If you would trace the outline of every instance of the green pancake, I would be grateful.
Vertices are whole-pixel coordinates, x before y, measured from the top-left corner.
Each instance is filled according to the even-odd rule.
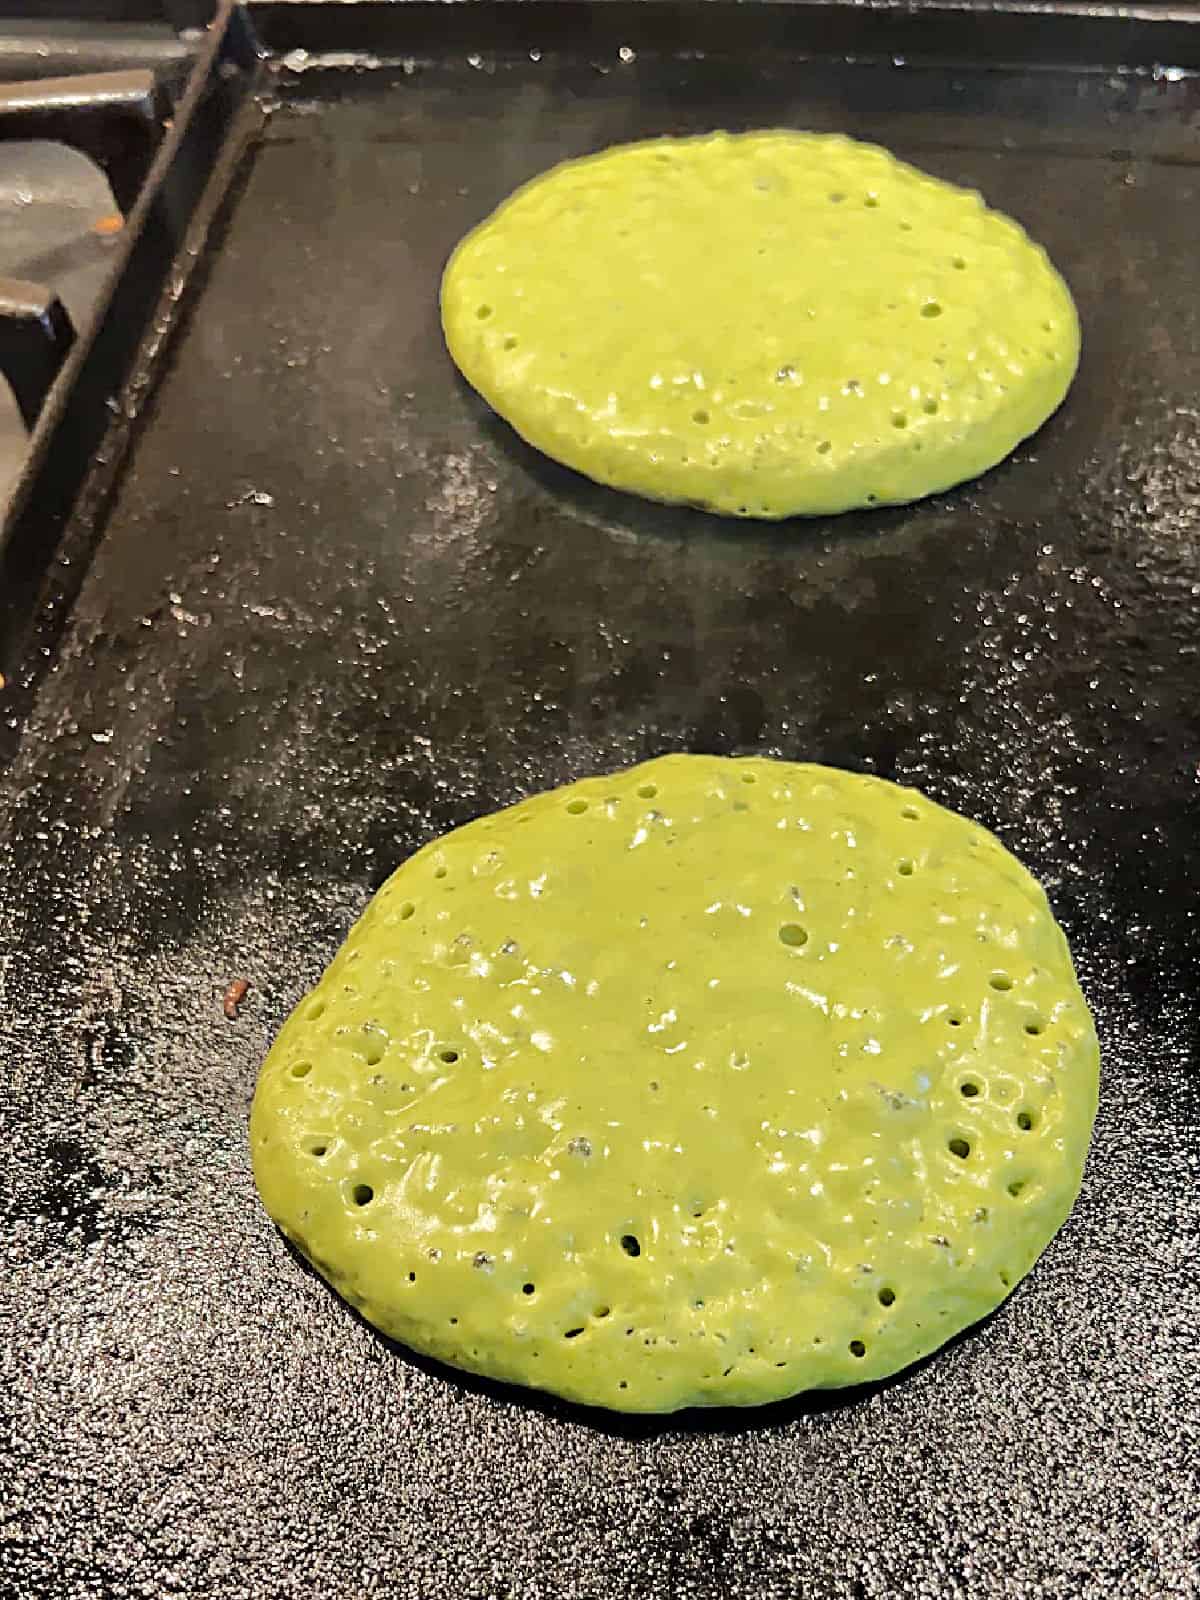
[[[536,797],[455,831],[405,861],[375,897],[313,992],[292,1013],[262,1067],[250,1122],[254,1173],[266,1210],[332,1285],[380,1329],[418,1351],[478,1373],[618,1410],[659,1412],[695,1405],[747,1405],[886,1376],[917,1360],[997,1306],[1031,1267],[1068,1214],[1079,1187],[1097,1098],[1098,1046],[1063,937],[1034,878],[984,829],[888,782],[811,765],[671,755]]]
[[[595,480],[658,500],[689,502],[726,515],[772,519],[914,500],[978,475],[1001,460],[1060,406],[1077,368],[1080,330],[1070,292],[1043,252],[1012,219],[988,209],[979,195],[924,174],[881,149],[840,136],[776,131],[630,144],[559,166],[520,189],[460,244],[445,270],[441,298],[444,332],[452,357],[472,385],[530,444]]]

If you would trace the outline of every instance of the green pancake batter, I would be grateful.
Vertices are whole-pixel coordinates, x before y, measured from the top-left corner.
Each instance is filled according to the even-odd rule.
[[[619,1410],[660,1412],[691,1405],[748,1405],[893,1374],[994,1308],[1031,1267],[1067,1215],[1079,1187],[1097,1096],[1098,1046],[1063,937],[1034,878],[982,828],[883,780],[770,760],[672,756],[535,797],[421,849],[380,889],[318,985],[286,1022],[261,1071],[250,1124],[255,1177],[268,1212],[338,1291],[378,1327],[414,1349],[469,1370]]]
[[[777,131],[631,144],[559,166],[520,189],[460,244],[443,275],[442,318],[449,351],[471,384],[530,444],[595,480],[660,500],[689,502],[731,516],[773,518],[911,501],[969,479],[999,462],[1061,404],[1077,367],[1080,331],[1070,292],[1043,252],[1013,220],[987,208],[979,195],[926,175],[879,148],[839,136]]]

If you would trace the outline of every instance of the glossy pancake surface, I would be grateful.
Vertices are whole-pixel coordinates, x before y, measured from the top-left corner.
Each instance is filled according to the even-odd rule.
[[[417,1350],[478,1373],[624,1411],[755,1403],[893,1374],[994,1308],[1029,1269],[1067,1215],[1078,1190],[1097,1097],[1097,1043],[1063,937],[1036,882],[988,832],[905,789],[832,769],[755,759],[672,756],[541,795],[455,831],[407,860],[377,894],[317,986],[286,1022],[261,1071],[250,1126],[255,1175],[266,1209],[339,1292],[382,1330]]]
[[[1078,364],[1079,326],[1071,295],[1044,253],[1013,220],[987,208],[979,195],[920,172],[881,149],[840,136],[776,131],[630,144],[561,165],[521,188],[462,242],[446,267],[441,316],[450,353],[471,384],[531,445],[596,480],[658,500],[688,502],[732,516],[775,518],[910,501],[973,477],[999,462],[1061,404]]]

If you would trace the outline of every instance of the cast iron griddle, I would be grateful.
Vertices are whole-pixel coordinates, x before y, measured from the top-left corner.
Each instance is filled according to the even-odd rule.
[[[240,166],[75,607],[44,668],[25,663],[35,691],[0,795],[5,1256],[0,1296],[3,1596],[503,1597],[1184,1596],[1200,1593],[1196,1536],[1197,951],[1200,519],[1199,83],[1176,75],[879,63],[761,51],[764,10],[728,12],[726,48],[689,57],[687,41],[625,61],[599,7],[583,44],[540,53],[537,13],[503,58],[473,49],[470,12],[433,52],[394,15],[395,67],[277,73],[265,92],[281,102]],[[274,1031],[391,866],[433,834],[542,787],[669,749],[784,754],[896,776],[993,827],[1045,882],[1070,936],[1104,1044],[1103,1100],[1084,1195],[1034,1275],[990,1322],[897,1382],[767,1410],[623,1423],[433,1370],[377,1337],[291,1256],[256,1205],[244,1126],[257,1065]],[[1043,239],[1076,291],[1085,330],[1084,364],[1065,410],[1012,461],[973,486],[906,510],[764,529],[651,506],[594,487],[524,450],[453,375],[437,330],[437,276],[453,242],[515,185],[557,159],[644,134],[773,124],[848,130],[984,192]],[[240,975],[254,984],[237,1022],[223,1019],[220,995]]]

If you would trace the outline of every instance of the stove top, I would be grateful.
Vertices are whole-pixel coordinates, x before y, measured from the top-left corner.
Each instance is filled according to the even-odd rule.
[[[0,511],[10,501],[30,452],[30,435],[77,336],[89,332],[121,253],[126,218],[145,182],[201,34],[197,28],[179,32],[169,22],[69,24],[0,21],[0,374]]]
[[[247,32],[207,26],[216,6],[207,0],[125,0],[108,8],[114,17],[151,7],[144,19],[89,23],[0,19],[0,686],[10,676],[14,654],[28,647],[34,619],[65,611],[80,567],[62,537],[85,477],[119,456],[112,430],[136,410],[128,392],[137,355],[165,297],[179,294],[186,270],[180,255],[219,161],[233,112],[246,96],[256,57]]]
[[[196,66],[181,93],[171,66],[121,55],[37,57],[49,77],[147,71],[159,97],[99,114],[146,166],[124,172],[109,145],[67,144],[96,163],[112,196],[79,201],[64,236],[21,267],[11,326],[53,372],[0,530],[0,1600],[1009,1600],[1197,1597],[1193,1285],[1200,1171],[1200,13],[1118,0],[260,0],[184,43]],[[913,784],[989,826],[1046,884],[1094,1008],[1105,1058],[1100,1112],[1085,1193],[1051,1252],[1005,1309],[918,1371],[768,1412],[665,1419],[596,1416],[441,1371],[373,1334],[299,1269],[254,1198],[245,1116],[267,1042],[384,875],[419,844],[511,799],[671,748],[820,760]],[[780,123],[869,136],[1022,218],[1075,292],[1086,333],[1072,398],[1051,423],[993,474],[910,507],[766,528],[655,505],[590,484],[527,449],[486,411],[448,362],[435,307],[446,254],[524,178],[584,151],[652,133]],[[72,276],[28,263],[100,254],[109,263],[91,312]],[[232,1022],[221,1009],[231,979],[253,984]]]

